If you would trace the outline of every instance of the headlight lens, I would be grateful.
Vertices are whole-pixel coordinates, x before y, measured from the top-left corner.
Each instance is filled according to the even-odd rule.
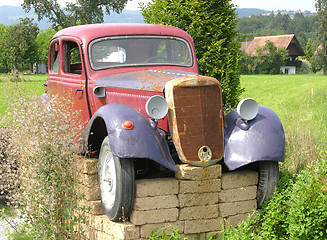
[[[254,99],[250,98],[247,98],[240,101],[237,107],[237,111],[239,115],[243,120],[248,121],[253,119],[257,116],[258,110],[258,105],[256,101]]]
[[[147,100],[145,108],[147,113],[152,119],[156,119],[157,120],[162,118],[167,114],[168,110],[168,104],[166,100],[166,99],[159,95],[154,95],[156,96],[153,96]]]

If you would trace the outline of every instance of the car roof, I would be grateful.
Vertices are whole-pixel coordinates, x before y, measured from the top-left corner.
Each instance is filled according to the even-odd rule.
[[[109,36],[134,35],[153,35],[174,36],[179,37],[192,41],[191,37],[184,31],[178,28],[170,26],[160,25],[155,24],[135,23],[103,23],[101,24],[96,24],[80,25],[67,28],[61,30],[54,35],[53,39],[64,36],[77,37],[85,43],[87,43],[94,39]]]

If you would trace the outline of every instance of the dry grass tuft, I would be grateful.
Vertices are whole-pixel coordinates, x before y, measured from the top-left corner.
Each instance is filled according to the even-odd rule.
[[[27,98],[19,97],[17,101],[11,105],[7,116],[2,119],[2,126],[8,127],[1,129],[0,137],[1,161],[0,170],[1,180],[0,189],[10,194],[11,203],[21,208],[27,223],[31,230],[31,234],[34,238],[53,239],[73,239],[77,236],[76,226],[85,221],[82,215],[82,210],[78,203],[81,201],[82,197],[78,195],[76,187],[79,166],[73,161],[75,141],[82,129],[83,125],[80,121],[80,112],[73,111],[71,107],[73,103],[69,99],[54,95],[45,102],[36,96],[31,95]],[[25,92],[19,96],[26,96]]]

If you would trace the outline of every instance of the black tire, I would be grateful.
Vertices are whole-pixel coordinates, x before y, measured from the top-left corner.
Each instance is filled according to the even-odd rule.
[[[122,159],[112,155],[109,144],[109,139],[107,136],[103,141],[101,147],[99,156],[98,169],[98,175],[99,187],[100,195],[104,211],[111,221],[117,222],[126,219],[129,215],[132,209],[134,200],[135,188],[135,177],[133,161],[132,159]]]
[[[259,165],[259,180],[257,192],[257,204],[258,208],[261,208],[263,203],[269,200],[270,194],[271,196],[274,192],[278,184],[279,178],[279,167],[278,162],[274,161],[260,161],[258,167]]]

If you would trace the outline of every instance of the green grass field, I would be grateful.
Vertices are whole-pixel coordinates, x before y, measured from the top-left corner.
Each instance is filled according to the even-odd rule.
[[[17,90],[20,89],[25,92],[32,93],[41,96],[44,92],[44,87],[42,86],[46,81],[47,75],[42,74],[30,75],[24,75],[20,76],[22,77],[24,81],[14,82],[15,81],[10,81],[11,77],[10,75],[6,74],[0,74],[0,116],[3,116],[5,113],[8,105],[10,101],[12,101],[17,95],[22,94]]]
[[[291,172],[295,172],[301,169],[311,161],[319,161],[320,152],[326,150],[326,142],[327,128],[326,124],[327,110],[327,76],[321,75],[247,75],[241,77],[241,84],[244,90],[241,98],[251,97],[257,100],[258,104],[266,106],[275,111],[280,118],[284,127],[286,139],[286,158],[284,167]]]
[[[294,118],[298,118],[301,113],[309,104],[311,108],[312,106],[311,102],[322,95],[327,91],[327,76],[321,75],[243,75],[241,78],[241,84],[244,89],[242,96],[242,98],[249,97],[255,98],[260,105],[264,105],[274,110],[279,115],[283,122],[288,125]],[[289,116],[291,112],[293,116]]]

